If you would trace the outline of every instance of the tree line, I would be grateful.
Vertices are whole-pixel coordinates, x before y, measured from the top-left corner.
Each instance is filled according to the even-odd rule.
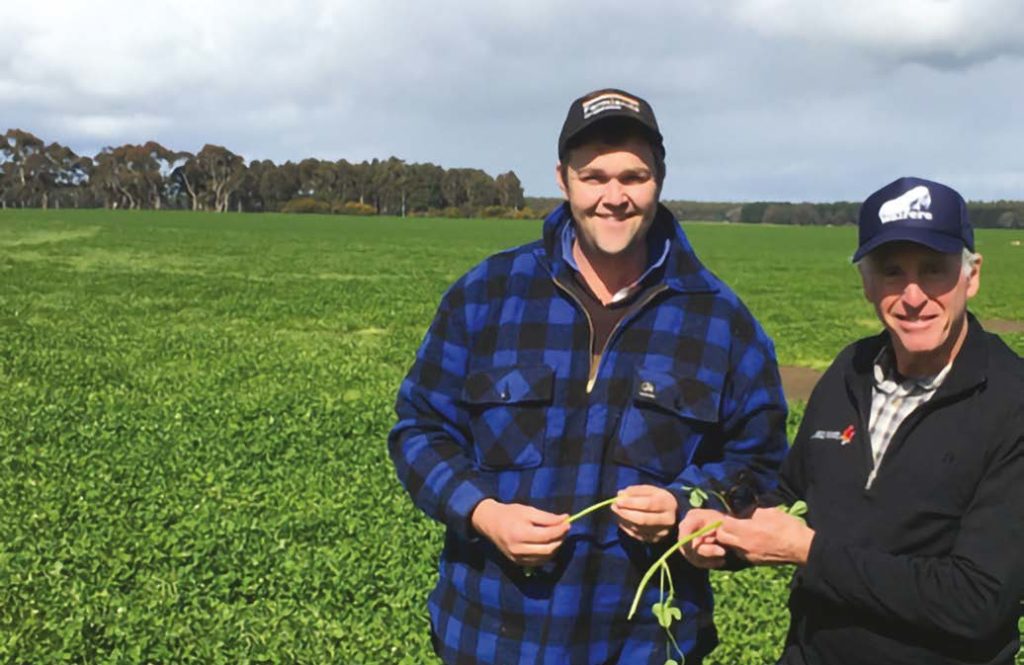
[[[227,212],[299,212],[371,215],[540,218],[561,202],[561,198],[525,197],[520,180],[512,170],[494,177],[474,168],[446,168],[430,163],[408,163],[395,157],[353,163],[343,159],[335,161],[310,158],[278,165],[270,160],[249,161],[222,146],[207,144],[195,154],[169,149],[156,142],[105,148],[93,156],[80,156],[66,146],[46,142],[27,131],[12,128],[0,137],[0,207],[161,209],[168,208]],[[856,223],[859,203],[717,202],[666,200],[666,204],[680,220],[803,225],[839,225]],[[979,227],[1024,228],[1024,201],[968,202],[972,222]]]
[[[856,224],[860,203],[855,202],[809,203],[771,202],[716,202],[673,200],[664,200],[663,202],[680,221],[710,221],[714,222],[819,226]],[[992,202],[968,201],[968,210],[973,226],[985,228],[1024,228],[1024,201],[1010,201],[1003,200]],[[562,199],[547,197],[525,197],[526,205],[533,210],[551,210]]]
[[[213,211],[261,212],[266,211],[398,215],[537,217],[540,213],[525,209],[523,191],[519,178],[511,171],[492,177],[482,170],[470,168],[446,168],[433,164],[408,163],[395,157],[354,163],[344,160],[307,159],[279,164],[266,159],[248,162],[225,147],[208,144],[196,153],[172,150],[156,142],[105,148],[93,156],[80,156],[64,145],[46,142],[27,131],[12,128],[0,137],[0,207],[159,209],[169,208]]]

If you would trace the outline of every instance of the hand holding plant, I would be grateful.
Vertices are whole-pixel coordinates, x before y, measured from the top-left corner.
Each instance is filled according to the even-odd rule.
[[[484,499],[471,514],[471,525],[481,534],[488,538],[510,561],[523,566],[539,566],[548,561],[562,544],[569,530],[569,525],[565,515],[554,514],[521,504],[506,504],[490,499]]]
[[[723,566],[727,546],[738,548],[742,556],[754,563],[782,563],[771,558],[783,555],[769,547],[772,542],[769,532],[773,527],[785,527],[783,532],[794,539],[794,557],[802,552],[804,562],[813,534],[802,518],[808,507],[803,501],[771,509],[757,508],[756,483],[748,473],[741,472],[736,484],[724,493],[715,488],[683,487],[688,493],[690,509],[679,524],[679,541],[663,553],[648,569],[639,583],[627,619],[633,619],[644,591],[656,573],[659,577],[659,601],[652,604],[651,611],[666,634],[666,665],[678,665],[685,661],[685,655],[680,648],[671,629],[673,621],[682,619],[682,610],[675,606],[675,590],[668,559],[678,550],[693,564],[704,569]],[[593,505],[565,519],[565,526],[609,505],[619,518],[622,529],[637,539],[651,538],[653,543],[667,535],[663,522],[672,505],[671,515],[674,521],[677,500],[666,491],[648,486],[629,487],[616,496]],[[726,513],[702,508],[712,497],[723,506]],[[725,524],[733,525],[735,533],[724,539],[720,537]],[[740,545],[748,536],[753,544],[766,546],[762,551]],[[751,517],[742,519],[737,518],[738,509]],[[671,501],[664,501],[662,493],[669,494]]]
[[[789,507],[757,508],[749,519],[738,520],[728,517],[724,518],[722,526],[716,532],[717,541],[722,545],[733,549],[741,557],[754,564],[788,564],[805,565],[815,533],[803,520],[801,510],[806,511],[806,503],[798,502]]]
[[[717,540],[713,530],[684,544],[680,551],[690,564],[702,569],[715,569],[723,567],[726,561],[726,549]],[[678,530],[679,534],[684,535],[698,531],[713,523],[720,523],[727,515],[716,510],[697,508],[693,508],[688,511],[679,525]]]
[[[629,486],[619,492],[615,500],[611,505],[611,509],[618,519],[618,523],[621,529],[630,536],[642,542],[653,543],[659,542],[671,534],[676,524],[678,506],[675,496],[665,489],[649,485]]]

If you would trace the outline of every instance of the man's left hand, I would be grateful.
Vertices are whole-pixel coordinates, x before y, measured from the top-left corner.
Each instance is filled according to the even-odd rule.
[[[653,543],[658,542],[671,534],[676,524],[678,506],[675,496],[669,491],[659,487],[648,485],[629,486],[620,491],[611,509],[616,516],[621,529],[630,536],[643,542]]]
[[[777,508],[757,508],[749,519],[739,519],[727,516],[723,518],[723,524],[716,531],[717,542],[734,550],[741,557],[754,564],[791,564],[802,565],[806,564],[810,548],[815,532],[802,520],[788,514]]]

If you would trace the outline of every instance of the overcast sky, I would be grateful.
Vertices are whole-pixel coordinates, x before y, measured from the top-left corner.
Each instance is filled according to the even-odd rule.
[[[1024,198],[1024,3],[1020,0],[704,0],[664,2],[509,0],[501,3],[436,0],[291,0],[284,2],[200,0],[38,0],[31,2],[0,1],[0,131],[15,126],[91,155],[103,147],[154,139],[173,149],[196,151],[205,143],[221,144],[248,159],[389,158],[518,174],[528,195],[556,195],[553,177],[557,134],[571,99],[594,88],[616,85],[651,101],[666,139],[669,166],[664,197],[703,200],[858,200],[899,175],[918,175],[946,181],[970,199]]]

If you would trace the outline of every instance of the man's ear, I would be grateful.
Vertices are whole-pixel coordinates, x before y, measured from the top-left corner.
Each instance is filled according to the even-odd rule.
[[[556,181],[565,199],[568,200],[567,184],[565,181],[565,170],[563,169],[563,165],[560,161],[556,164],[555,171]]]
[[[861,280],[862,289],[862,293],[865,299],[870,302],[873,302],[869,291],[869,281],[870,277],[868,274],[868,267],[864,262],[868,260],[865,256],[856,267]]]
[[[967,298],[971,298],[976,295],[980,287],[980,276],[983,258],[981,254],[976,254],[976,261],[968,278],[967,293]]]

